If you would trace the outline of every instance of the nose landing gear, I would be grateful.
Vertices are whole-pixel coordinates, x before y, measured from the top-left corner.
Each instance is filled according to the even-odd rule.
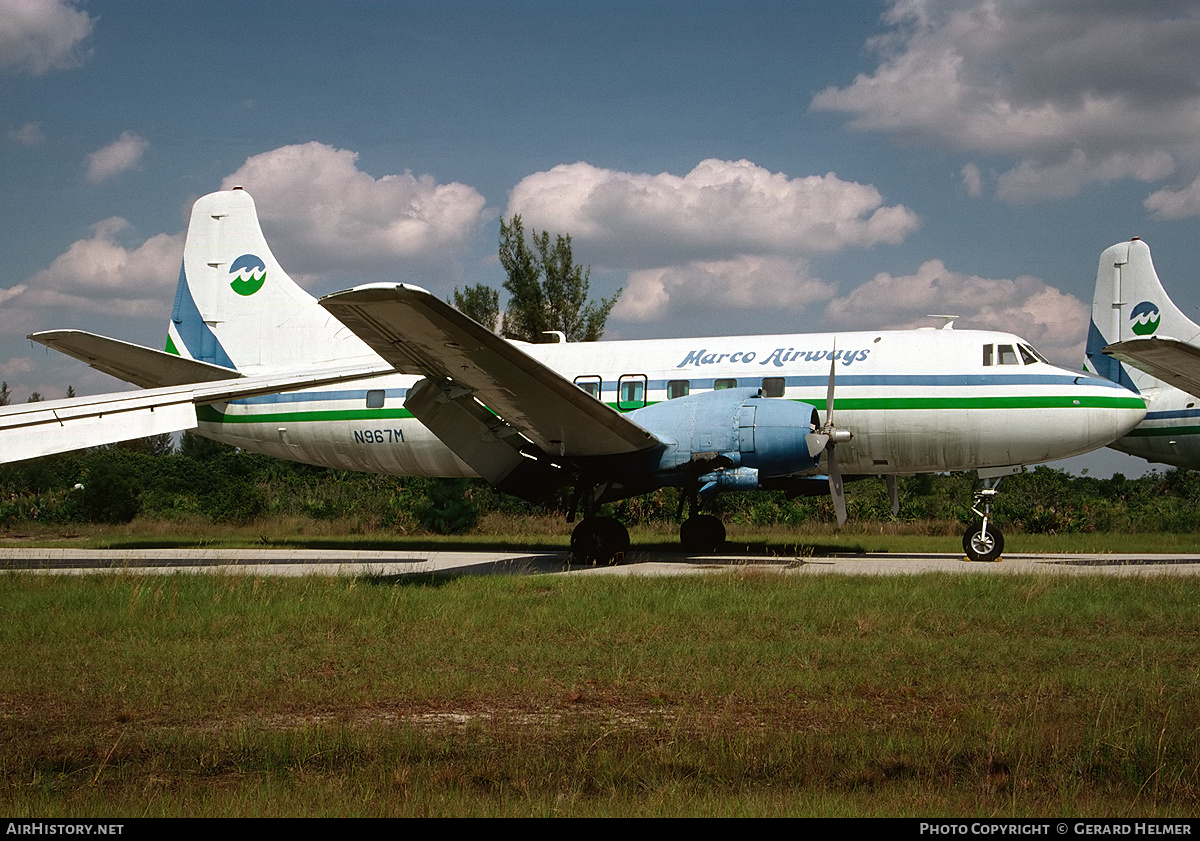
[[[989,522],[992,502],[999,493],[997,489],[1001,477],[980,478],[983,486],[975,491],[974,497],[973,512],[981,519],[971,525],[964,534],[962,542],[964,551],[970,560],[981,562],[991,562],[1000,558],[1004,547],[1003,535],[995,525]]]

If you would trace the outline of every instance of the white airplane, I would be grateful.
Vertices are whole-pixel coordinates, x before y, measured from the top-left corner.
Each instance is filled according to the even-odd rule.
[[[1100,256],[1087,349],[1087,369],[1143,395],[1147,406],[1146,419],[1132,431],[1108,446],[1153,462],[1191,469],[1200,468],[1200,406],[1200,327],[1179,310],[1166,293],[1154,269],[1149,248],[1139,237],[1107,248]]]
[[[1016,335],[997,332],[937,329],[575,343],[526,344],[502,339],[421,288],[404,284],[370,284],[315,300],[288,278],[265,242],[251,197],[239,188],[202,197],[193,208],[165,353],[78,331],[47,331],[29,337],[144,387],[173,389],[171,400],[193,406],[167,423],[248,450],[314,464],[399,475],[482,477],[501,490],[536,500],[567,486],[585,515],[571,536],[574,556],[594,560],[617,560],[629,547],[628,533],[617,520],[596,515],[601,503],[675,485],[693,514],[681,526],[681,540],[689,550],[710,550],[724,541],[724,525],[698,509],[719,490],[778,489],[799,494],[828,483],[840,523],[845,521],[844,478],[885,476],[896,507],[896,475],[977,469],[985,487],[976,494],[977,520],[963,537],[966,554],[982,561],[1000,556],[1004,537],[988,520],[996,481],[1024,466],[1087,452],[1124,436],[1144,418],[1143,400],[1115,383],[1053,366]],[[94,417],[97,398],[74,398],[94,411],[81,432],[70,437],[70,447],[103,443],[120,420]],[[10,436],[64,437],[57,417],[6,429],[0,411],[0,445]],[[263,378],[313,378],[306,388],[265,394]],[[334,388],[316,378],[353,377]]]

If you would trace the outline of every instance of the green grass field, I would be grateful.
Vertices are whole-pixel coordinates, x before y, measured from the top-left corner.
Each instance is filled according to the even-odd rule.
[[[476,531],[461,536],[364,529],[350,521],[287,517],[266,518],[249,525],[216,525],[200,518],[140,519],[125,525],[26,525],[0,534],[0,545],[28,545],[52,547],[112,548],[170,547],[189,548],[336,548],[372,550],[487,549],[534,551],[567,551],[572,527],[562,516],[522,516],[489,513]],[[932,520],[928,521],[852,521],[840,529],[829,523],[764,526],[728,524],[728,552],[769,557],[801,557],[824,553],[889,552],[961,552],[962,522]],[[1068,532],[1053,534],[1029,534],[1013,531],[1006,533],[1007,553],[1200,553],[1200,533],[1156,531],[1132,534],[1115,532]],[[633,555],[649,551],[678,551],[678,525],[666,522],[630,527]]]
[[[529,815],[1116,816],[1196,816],[1200,806],[1200,581],[1169,577],[886,576],[882,577],[790,576],[748,567],[710,576],[667,579],[573,576],[462,578],[435,587],[366,579],[283,579],[212,575],[46,577],[22,573],[0,573],[0,812],[14,817],[204,815],[525,816]]]

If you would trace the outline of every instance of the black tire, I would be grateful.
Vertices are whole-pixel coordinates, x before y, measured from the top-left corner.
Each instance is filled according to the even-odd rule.
[[[698,554],[708,554],[716,551],[724,546],[726,539],[726,530],[720,519],[711,515],[695,515],[684,521],[680,529],[680,540],[683,550]]]
[[[585,563],[617,564],[622,562],[631,545],[626,527],[612,517],[593,517],[582,520],[573,530],[571,538],[571,553],[574,560]]]
[[[982,522],[975,522],[963,535],[963,549],[970,561],[991,562],[999,559],[1003,551],[1004,541],[1002,532],[990,523],[985,537],[982,533]]]

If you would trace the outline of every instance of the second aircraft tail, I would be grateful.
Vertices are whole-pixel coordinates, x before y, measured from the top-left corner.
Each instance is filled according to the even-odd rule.
[[[1170,299],[1156,274],[1148,245],[1138,238],[1108,247],[1100,256],[1092,312],[1092,318],[1086,347],[1087,369],[1138,392],[1161,384],[1155,377],[1104,355],[1102,348],[1120,341],[1156,336],[1174,338],[1190,343],[1200,336],[1200,327],[1185,315]]]

